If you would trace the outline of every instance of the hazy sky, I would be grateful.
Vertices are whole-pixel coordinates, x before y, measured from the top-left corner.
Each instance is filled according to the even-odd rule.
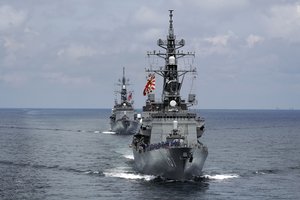
[[[185,38],[186,44],[183,50],[196,51],[195,63],[199,75],[193,85],[198,98],[198,108],[219,108],[272,109],[278,108],[287,109],[300,109],[300,0],[157,0],[153,1],[143,0],[54,0],[49,1],[33,0],[0,0],[0,107],[49,108],[108,108],[113,107],[115,84],[122,74],[122,67],[126,67],[126,73],[132,84],[130,88],[134,90],[135,107],[139,108],[144,104],[145,98],[142,93],[145,82],[145,68],[159,61],[155,59],[149,59],[145,56],[148,50],[160,50],[156,45],[157,38],[166,39],[169,16],[168,9],[174,9],[174,28],[177,39]],[[183,65],[187,65],[192,61],[184,60]],[[188,83],[191,77],[187,77]]]

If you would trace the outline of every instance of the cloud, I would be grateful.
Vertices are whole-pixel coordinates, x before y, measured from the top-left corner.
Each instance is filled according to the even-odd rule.
[[[189,1],[193,2],[195,6],[196,5],[205,9],[214,10],[221,10],[230,9],[234,9],[238,8],[239,9],[243,7],[244,7],[249,4],[247,0],[204,0],[200,1],[196,0],[191,0]]]
[[[83,45],[73,44],[65,48],[58,50],[57,54],[59,57],[66,58],[66,57],[69,58],[74,59],[74,60],[86,57],[91,57],[97,54],[97,51],[93,48],[89,46]]]
[[[254,45],[257,45],[255,44],[260,43],[264,41],[264,38],[260,36],[251,34],[252,35],[250,35],[246,38],[247,46],[250,48],[254,47]]]
[[[0,75],[0,81],[4,82],[5,83],[14,87],[19,87],[23,85],[27,82],[28,78],[25,75],[21,74],[14,73],[10,73],[8,74]]]
[[[189,5],[189,7],[196,9],[201,12],[204,12],[209,15],[219,13],[217,14],[224,13],[232,12],[236,11],[241,10],[248,7],[250,3],[248,0],[200,0],[202,1],[196,0],[187,0],[183,1],[181,0],[177,0],[173,2],[180,8],[184,6]]]
[[[219,36],[210,37],[203,39],[212,45],[215,46],[225,46],[223,47],[227,46],[228,41],[230,37],[229,35],[217,35]]]
[[[154,28],[153,28],[146,30],[142,35],[142,39],[149,41],[151,41],[155,38],[160,38],[158,37],[162,36],[162,30],[160,29]]]
[[[65,85],[79,87],[77,86],[82,86],[82,87],[91,85],[92,83],[91,79],[89,77],[77,76],[76,77],[67,75],[61,72],[58,72],[56,73],[53,72],[51,73],[42,74],[42,77],[50,81],[50,82],[57,83]]]
[[[148,1],[101,1],[93,0],[87,1],[77,0],[71,1],[67,0],[37,1],[2,0],[0,4],[0,74],[1,92],[6,93],[13,93],[9,85],[20,85],[25,84],[25,88],[32,91],[39,85],[41,94],[63,99],[70,95],[82,94],[82,90],[87,93],[90,99],[102,99],[93,101],[93,107],[107,107],[113,104],[113,84],[122,72],[122,66],[126,67],[128,76],[132,81],[132,89],[136,91],[136,108],[144,105],[144,98],[140,93],[144,86],[145,68],[148,62],[155,65],[165,61],[158,58],[145,59],[146,50],[162,50],[155,45],[158,38],[166,39],[169,16],[168,9],[174,9],[174,26],[177,39],[186,39],[186,46],[181,50],[196,51],[195,65],[199,68],[199,88],[204,85],[199,92],[208,100],[199,106],[206,107],[224,107],[224,103],[210,103],[214,97],[212,93],[222,94],[234,103],[226,105],[228,108],[241,100],[239,96],[247,88],[250,96],[256,96],[261,85],[272,84],[281,84],[283,90],[287,91],[299,82],[299,66],[300,34],[300,0],[279,1],[241,0],[161,0],[156,2]],[[28,105],[36,106],[40,104],[36,99],[38,94],[33,92],[28,98]],[[72,106],[80,105],[84,107],[88,100],[74,99]],[[287,95],[289,99],[300,99],[295,90]],[[0,97],[0,105],[15,106],[9,101],[5,102]],[[53,106],[53,101],[46,99],[42,106]],[[93,90],[104,90],[109,97],[104,99],[102,94]],[[21,99],[24,94],[14,90],[16,99]],[[264,107],[264,105],[253,103],[250,107]],[[190,64],[188,58],[183,58],[181,62]],[[241,91],[232,91],[238,85]],[[299,102],[294,106],[300,108]],[[68,94],[63,91],[68,90]]]
[[[231,53],[233,49],[232,46],[231,42],[232,42],[237,39],[237,36],[232,31],[228,31],[228,33],[226,34],[213,36],[209,37],[194,39],[192,43],[194,44],[195,48],[196,49],[200,50],[201,55],[208,56],[214,54],[227,54]]]
[[[4,37],[3,39],[4,41],[3,45],[6,50],[10,52],[13,52],[24,48],[24,44],[19,42],[12,38],[8,37]]]
[[[161,24],[160,25],[163,23],[161,14],[152,9],[148,7],[143,6],[139,8],[134,15],[134,17],[133,18],[135,23],[145,26],[157,24]]]
[[[20,42],[13,38],[8,36],[4,36],[2,39],[2,46],[5,53],[3,55],[3,59],[0,60],[0,65],[2,62],[3,66],[14,66],[14,65],[18,60],[17,55],[18,51],[20,51],[25,48],[25,45],[21,42]],[[1,44],[0,47],[1,49]]]
[[[282,38],[286,39],[290,41],[294,41],[299,42],[300,40],[300,3],[292,3],[294,4],[275,5],[271,6],[264,18],[265,25],[267,29],[267,33],[272,37]]]
[[[0,6],[0,31],[2,31],[11,28],[20,26],[25,20],[27,16],[27,14],[23,11],[19,11],[8,5],[2,5],[4,6]]]
[[[36,31],[29,27],[27,27],[24,29],[24,33],[31,34],[37,36],[41,35],[40,34],[40,33]]]

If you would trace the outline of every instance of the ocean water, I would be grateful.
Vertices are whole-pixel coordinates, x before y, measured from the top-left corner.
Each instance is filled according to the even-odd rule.
[[[300,199],[300,111],[296,110],[200,110],[201,115],[206,118],[206,131],[201,141],[208,146],[209,154],[204,167],[202,179],[183,182],[162,180],[156,177],[137,173],[133,167],[133,157],[129,145],[131,141],[131,136],[119,136],[108,132],[110,110],[92,109],[0,109],[0,199],[65,199],[192,199]]]

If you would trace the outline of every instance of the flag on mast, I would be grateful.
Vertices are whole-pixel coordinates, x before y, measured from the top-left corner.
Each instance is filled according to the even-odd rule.
[[[131,101],[132,99],[132,92],[130,92],[127,99],[129,100],[127,101]]]
[[[143,91],[143,95],[145,96],[150,93],[154,90],[155,90],[155,74],[153,73],[154,74],[149,74],[147,80],[147,82]]]

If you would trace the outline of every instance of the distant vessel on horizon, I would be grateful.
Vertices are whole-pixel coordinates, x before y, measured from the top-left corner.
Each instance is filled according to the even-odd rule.
[[[110,117],[110,124],[111,128],[110,131],[121,135],[128,135],[137,133],[139,128],[139,121],[137,118],[137,116],[133,107],[132,94],[132,92],[127,93],[127,88],[129,80],[130,79],[126,79],[125,74],[125,68],[123,68],[123,75],[122,80],[119,80],[119,84],[117,85],[121,86],[121,90],[115,92],[120,94],[120,101],[118,101],[116,97],[115,102],[113,109],[112,107],[112,113]]]
[[[169,17],[169,30],[166,40],[159,39],[157,43],[159,47],[163,48],[165,52],[156,51],[148,52],[148,56],[157,56],[163,58],[165,62],[164,66],[157,69],[149,69],[147,82],[143,94],[148,96],[146,104],[143,108],[140,130],[133,137],[131,146],[133,151],[135,167],[141,173],[163,177],[168,179],[179,180],[186,180],[195,178],[201,176],[203,166],[208,154],[208,150],[206,146],[201,143],[200,139],[204,132],[204,127],[205,123],[203,118],[199,117],[196,113],[189,110],[188,107],[194,105],[196,101],[195,94],[189,94],[187,103],[180,94],[184,78],[187,73],[193,73],[197,70],[191,66],[190,69],[178,69],[178,59],[185,56],[194,56],[194,53],[179,51],[178,49],[184,46],[186,42],[182,39],[177,41],[174,34],[173,23],[173,10],[170,10]],[[155,89],[156,74],[163,78],[161,101],[156,101],[153,92]]]

